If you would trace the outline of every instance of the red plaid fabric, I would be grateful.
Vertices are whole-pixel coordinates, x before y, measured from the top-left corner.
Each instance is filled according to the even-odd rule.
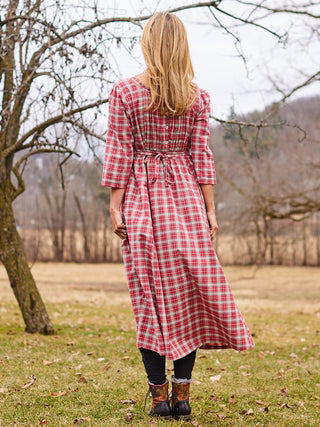
[[[145,110],[151,99],[150,91],[136,77],[121,80],[113,86],[109,100],[109,117],[102,185],[126,189],[121,208],[127,228],[127,238],[121,241],[122,251],[137,328],[137,346],[155,351],[171,360],[179,359],[197,348],[231,348],[240,351],[254,347],[253,340],[235,301],[210,239],[210,233],[203,196],[199,184],[216,184],[213,154],[208,145],[209,133],[210,96],[205,90],[199,89],[197,97],[191,108],[181,117],[169,117]]]

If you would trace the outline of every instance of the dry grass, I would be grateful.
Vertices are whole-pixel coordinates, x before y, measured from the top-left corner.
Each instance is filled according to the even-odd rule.
[[[145,375],[135,343],[135,325],[128,293],[124,268],[121,264],[40,264],[33,266],[33,272],[58,334],[50,337],[25,334],[20,313],[9,286],[4,269],[0,266],[0,311],[1,315],[0,336],[0,426],[35,426],[42,425],[57,426],[117,426],[130,424],[135,426],[164,425],[162,421],[150,421],[143,409],[144,395],[147,389]],[[320,403],[319,357],[320,353],[320,270],[315,268],[287,267],[226,267],[225,271],[239,306],[255,339],[256,347],[248,352],[236,352],[232,350],[212,351],[199,350],[194,372],[195,383],[192,388],[193,425],[250,426],[259,425],[282,426],[318,426]],[[31,375],[35,375],[36,382],[23,390],[22,387]],[[209,377],[221,375],[220,381],[213,383]],[[120,402],[131,398],[137,403],[129,404]],[[177,421],[170,425],[180,425]]]

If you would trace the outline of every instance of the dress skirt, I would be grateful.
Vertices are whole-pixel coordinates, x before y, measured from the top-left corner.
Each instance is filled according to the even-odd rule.
[[[121,243],[123,257],[137,329],[137,346],[153,350],[171,360],[179,359],[197,348],[231,348],[241,351],[254,347],[254,343],[244,319],[237,306],[211,241],[205,205],[200,184],[216,184],[213,154],[208,144],[210,132],[209,124],[210,98],[207,92],[199,88],[197,99],[185,115],[179,117],[163,116],[155,112],[145,111],[150,101],[150,90],[135,78],[121,80],[113,86],[109,100],[109,116],[102,184],[111,187],[126,188],[120,209],[127,228],[127,236]]]

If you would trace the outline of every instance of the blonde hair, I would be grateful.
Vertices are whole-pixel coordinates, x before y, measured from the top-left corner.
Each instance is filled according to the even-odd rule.
[[[183,22],[176,16],[168,12],[157,12],[152,16],[144,27],[141,39],[141,46],[147,68],[147,72],[149,77],[151,94],[151,103],[146,110],[159,110],[160,114],[176,116],[183,115],[192,104],[195,98],[197,91],[197,85],[193,83],[194,73],[190,55],[186,31]]]

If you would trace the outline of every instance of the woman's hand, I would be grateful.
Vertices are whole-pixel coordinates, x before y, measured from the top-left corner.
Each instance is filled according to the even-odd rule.
[[[215,214],[214,197],[214,195],[213,184],[200,184],[200,185],[204,199],[207,215],[209,225],[210,229],[210,236],[212,243],[214,239],[218,230],[218,226]]]
[[[121,239],[125,239],[127,236],[126,226],[124,223],[120,209],[121,203],[123,199],[125,192],[125,188],[111,188],[111,194],[110,205],[109,210],[112,222],[113,228],[114,233],[118,235]]]
[[[214,240],[219,227],[218,226],[216,218],[215,211],[209,211],[211,212],[207,212],[207,216],[209,224],[210,230],[210,237],[212,242]]]
[[[110,207],[110,214],[112,222],[113,228],[113,232],[118,235],[121,239],[125,239],[127,236],[126,225],[124,224],[120,210]]]

